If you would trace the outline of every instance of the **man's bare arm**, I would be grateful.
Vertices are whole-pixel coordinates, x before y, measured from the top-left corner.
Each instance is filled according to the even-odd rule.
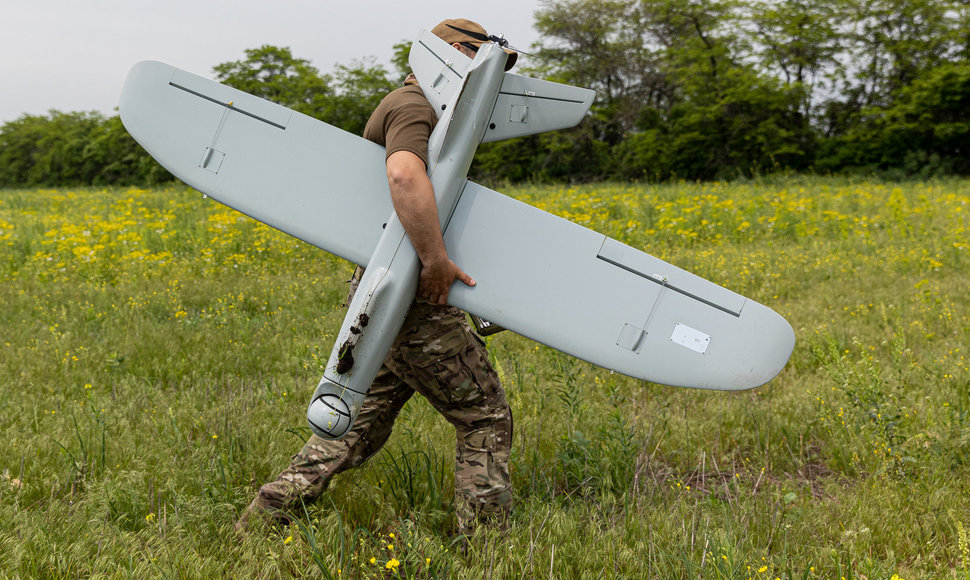
[[[393,206],[422,263],[417,295],[434,304],[446,304],[452,282],[457,279],[470,286],[475,286],[475,281],[450,260],[443,242],[433,188],[427,175],[425,165],[421,158],[409,151],[395,151],[386,160],[387,174]]]

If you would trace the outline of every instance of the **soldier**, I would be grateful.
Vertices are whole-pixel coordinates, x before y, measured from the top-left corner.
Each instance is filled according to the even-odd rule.
[[[417,295],[350,432],[341,440],[326,440],[313,435],[276,480],[262,486],[235,526],[241,532],[257,513],[282,523],[301,501],[309,501],[322,494],[335,474],[360,465],[379,450],[388,439],[397,414],[415,391],[421,394],[456,428],[455,504],[460,531],[468,535],[481,520],[493,521],[502,528],[508,525],[511,491],[508,463],[512,433],[512,415],[499,379],[489,362],[484,342],[472,332],[463,312],[446,304],[451,285],[457,280],[472,287],[476,282],[449,259],[441,234],[434,193],[427,172],[429,138],[438,118],[412,74],[402,87],[388,94],[369,118],[363,137],[386,147],[386,166],[393,206],[422,263]],[[472,59],[488,34],[478,23],[463,19],[450,19],[435,26],[432,32]],[[350,298],[355,293],[362,271],[359,267],[351,281]],[[513,66],[518,54],[509,51],[506,70]]]

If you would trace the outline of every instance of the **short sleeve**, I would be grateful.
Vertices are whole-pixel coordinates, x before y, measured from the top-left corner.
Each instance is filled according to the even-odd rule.
[[[427,167],[428,163],[428,141],[437,119],[430,106],[414,103],[408,103],[392,109],[385,118],[384,126],[386,157],[398,151],[409,151],[420,157]]]

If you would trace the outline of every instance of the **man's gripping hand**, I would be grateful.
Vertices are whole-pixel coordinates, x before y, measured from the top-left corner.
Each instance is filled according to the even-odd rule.
[[[450,260],[443,241],[433,189],[422,159],[410,151],[397,151],[388,156],[386,161],[388,181],[392,200],[397,215],[418,255],[422,265],[419,281],[417,297],[433,304],[445,305],[452,283],[457,279],[469,286],[475,286],[475,281]]]
[[[451,260],[445,257],[445,259],[431,264],[422,264],[419,281],[418,296],[432,304],[446,305],[452,283],[457,279],[468,286],[472,287],[476,285],[475,280],[463,271]]]

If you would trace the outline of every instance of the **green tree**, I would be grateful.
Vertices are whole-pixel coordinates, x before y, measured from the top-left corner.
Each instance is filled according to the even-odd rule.
[[[294,57],[289,49],[265,45],[257,49],[246,49],[246,59],[216,65],[214,69],[219,81],[249,93],[272,101],[356,134],[361,134],[370,114],[386,93],[400,85],[390,79],[387,70],[371,58],[355,61],[348,65],[337,65],[333,75],[323,75],[305,59]]]
[[[9,187],[27,184],[36,157],[40,154],[40,146],[44,133],[44,120],[41,116],[24,115],[13,121],[5,123],[0,130],[0,187]]]
[[[758,34],[752,45],[757,61],[765,72],[777,75],[799,99],[799,112],[807,124],[813,113],[813,108],[819,89],[826,90],[831,86],[831,75],[839,67],[837,57],[841,49],[840,35],[837,29],[837,0],[782,0],[778,2],[758,2],[752,5],[750,19]]]
[[[269,100],[302,113],[319,118],[325,117],[327,113],[328,99],[332,94],[330,86],[331,79],[327,75],[323,75],[306,60],[294,57],[289,48],[265,45],[256,49],[246,49],[246,59],[216,65],[213,69],[218,81],[243,91]]]
[[[45,116],[25,115],[0,127],[0,187],[29,186],[66,186],[100,184],[152,184],[170,180],[171,176],[148,155],[128,134],[117,115],[107,118],[96,112],[78,112],[66,113],[52,111]]]
[[[773,171],[784,168],[804,168],[808,162],[799,134],[802,127],[794,112],[797,107],[796,100],[781,88],[776,80],[758,74],[752,70],[740,67],[726,70],[720,75],[718,90],[679,102],[654,126],[633,134],[614,149],[618,175],[626,178],[662,180],[674,177],[693,179],[731,178]]]
[[[591,88],[598,93],[591,118],[593,137],[610,145],[618,143],[627,131],[633,129],[643,107],[664,107],[668,105],[670,88],[659,68],[658,55],[645,41],[640,3],[634,0],[559,0],[543,2],[543,6],[536,14],[535,27],[543,37],[543,43],[536,55],[538,61],[537,72],[555,81]]]
[[[535,51],[535,68],[526,71],[558,82],[591,88],[598,93],[589,116],[578,128],[519,141],[494,144],[484,148],[482,166],[491,166],[494,173],[505,162],[505,173],[543,179],[591,179],[606,176],[613,166],[609,150],[623,141],[629,132],[638,130],[638,122],[645,108],[662,108],[668,105],[669,87],[658,70],[654,51],[644,44],[639,3],[635,0],[548,0],[535,14],[535,27],[544,38]],[[532,158],[521,154],[527,152],[539,158]]]
[[[87,183],[95,185],[109,185],[130,184],[151,185],[171,181],[175,178],[153,159],[128,133],[118,115],[106,119],[89,135],[88,142],[83,151],[83,157],[87,165],[97,167],[97,171]]]
[[[820,162],[820,169],[828,170],[854,169],[926,177],[938,174],[953,174],[970,175],[970,157],[966,154],[970,143],[970,62],[946,63],[922,73],[907,86],[901,89],[892,105],[887,107],[872,107],[864,111],[867,122],[856,125],[844,135],[834,138],[827,143],[825,153]]]
[[[810,126],[799,114],[799,91],[797,85],[781,83],[753,65],[751,56],[756,45],[746,33],[744,5],[730,0],[703,2],[692,0],[642,0],[639,4],[641,23],[646,45],[653,47],[657,71],[668,88],[666,106],[650,110],[641,110],[637,128],[615,152],[620,176],[641,178],[664,178],[675,176],[693,179],[722,178],[792,167],[804,167],[809,161]]]
[[[391,61],[393,68],[393,74],[396,76],[392,80],[403,83],[404,79],[412,72],[409,62],[409,57],[412,41],[403,40],[393,46],[393,55]]]
[[[401,85],[390,79],[390,75],[384,67],[376,63],[373,58],[355,61],[348,66],[337,65],[333,78],[334,92],[325,99],[326,105],[322,120],[355,134],[361,135],[368,119],[385,95]]]
[[[870,122],[869,112],[877,108],[891,107],[900,90],[912,83],[921,73],[960,56],[961,38],[965,32],[960,20],[966,12],[965,4],[954,0],[839,0],[839,8],[836,14],[842,47],[838,58],[843,65],[833,72],[832,96],[821,103],[818,119],[821,129],[826,136],[836,137],[859,130],[859,126]]]
[[[923,71],[931,69],[953,55],[956,29],[949,12],[956,4],[945,0],[867,0],[853,3],[850,8],[857,30],[848,34],[853,62],[858,69],[856,79],[857,87],[864,96],[864,104],[889,104],[896,91],[908,85]]]
[[[960,60],[970,60],[970,3],[960,3],[954,10],[954,20],[956,24],[957,34],[957,55]]]
[[[84,157],[84,150],[91,136],[104,121],[103,116],[95,112],[80,112],[64,113],[53,110],[46,116],[25,115],[14,121],[5,124],[0,134],[0,166],[3,170],[2,184],[7,185],[76,185],[90,182],[99,169]]]

